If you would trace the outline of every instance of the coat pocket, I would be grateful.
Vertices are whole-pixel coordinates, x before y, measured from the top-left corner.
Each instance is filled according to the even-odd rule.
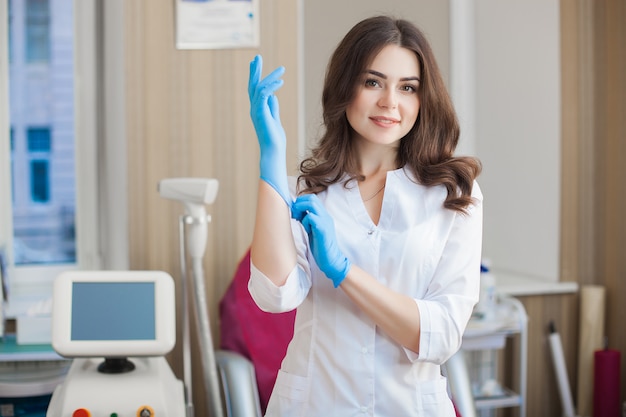
[[[419,415],[436,417],[451,416],[451,417],[455,416],[455,411],[447,391],[447,382],[446,378],[442,377],[437,379],[420,383],[418,387],[419,393],[419,397],[421,400],[421,409],[423,413]]]
[[[290,416],[295,417],[304,415],[306,410],[307,399],[309,395],[309,383],[307,378],[289,373],[279,370],[272,395],[269,402],[267,409],[266,417],[279,417]]]
[[[279,396],[292,400],[304,402],[308,399],[308,388],[309,387],[308,378],[292,374],[279,370],[274,389]]]

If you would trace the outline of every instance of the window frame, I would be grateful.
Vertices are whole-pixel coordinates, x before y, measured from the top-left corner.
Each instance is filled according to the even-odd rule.
[[[51,298],[53,280],[60,272],[72,269],[100,269],[98,191],[98,166],[97,162],[99,82],[97,67],[100,27],[97,23],[98,0],[73,0],[75,35],[74,39],[75,57],[74,69],[75,85],[74,127],[75,134],[76,218],[76,238],[77,258],[75,264],[54,264],[27,266],[14,266],[12,204],[0,204],[0,246],[4,252],[9,289],[8,300],[5,311],[8,318],[23,314],[35,304]],[[12,202],[12,178],[11,165],[10,128],[0,130],[0,199]],[[8,2],[0,2],[0,67],[9,68]],[[0,126],[10,126],[8,70],[0,74]]]

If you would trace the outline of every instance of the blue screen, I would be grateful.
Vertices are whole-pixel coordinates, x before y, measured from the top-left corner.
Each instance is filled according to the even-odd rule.
[[[155,284],[151,282],[74,282],[72,288],[71,341],[91,341],[156,340],[155,303]]]

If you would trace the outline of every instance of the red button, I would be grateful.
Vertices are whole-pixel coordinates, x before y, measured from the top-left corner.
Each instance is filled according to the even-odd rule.
[[[82,408],[75,410],[72,415],[72,417],[91,417],[91,413],[89,410]]]

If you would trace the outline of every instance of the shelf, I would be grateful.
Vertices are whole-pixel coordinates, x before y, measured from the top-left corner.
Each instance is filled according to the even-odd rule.
[[[3,398],[20,398],[46,395],[50,395],[58,385],[62,383],[68,371],[71,362],[67,361],[47,361],[45,362],[4,362],[0,364],[0,392]]]
[[[475,402],[476,408],[480,410],[483,409],[504,408],[509,407],[516,407],[522,405],[522,397],[518,394],[511,391],[505,388],[505,394],[496,396],[488,397],[475,397]]]
[[[520,336],[512,339],[519,344],[520,353],[519,368],[519,394],[503,386],[497,393],[502,395],[488,396],[473,395],[475,408],[482,411],[510,407],[519,407],[519,417],[525,417],[526,411],[527,348],[527,316],[523,305],[518,299],[500,294],[498,301],[497,308],[490,320],[473,318],[468,325],[463,337],[462,350],[475,361],[467,363],[473,374],[471,382],[481,385],[489,379],[493,379],[497,374],[496,370],[497,362],[494,358],[498,355],[498,351],[506,347],[507,340],[515,336]]]
[[[560,294],[573,294],[578,292],[579,286],[577,282],[569,281],[554,281],[532,277],[522,275],[498,270],[493,270],[496,277],[496,292],[505,295],[520,297],[519,296],[547,295]]]
[[[3,398],[24,398],[51,394],[55,387],[63,381],[72,361],[62,357],[55,352],[51,345],[17,345],[15,334],[6,334],[0,340],[0,392]]]
[[[15,334],[5,334],[3,338],[0,339],[0,362],[11,361],[9,362],[22,361],[51,361],[62,360],[63,358],[55,352],[51,345],[17,345]]]

